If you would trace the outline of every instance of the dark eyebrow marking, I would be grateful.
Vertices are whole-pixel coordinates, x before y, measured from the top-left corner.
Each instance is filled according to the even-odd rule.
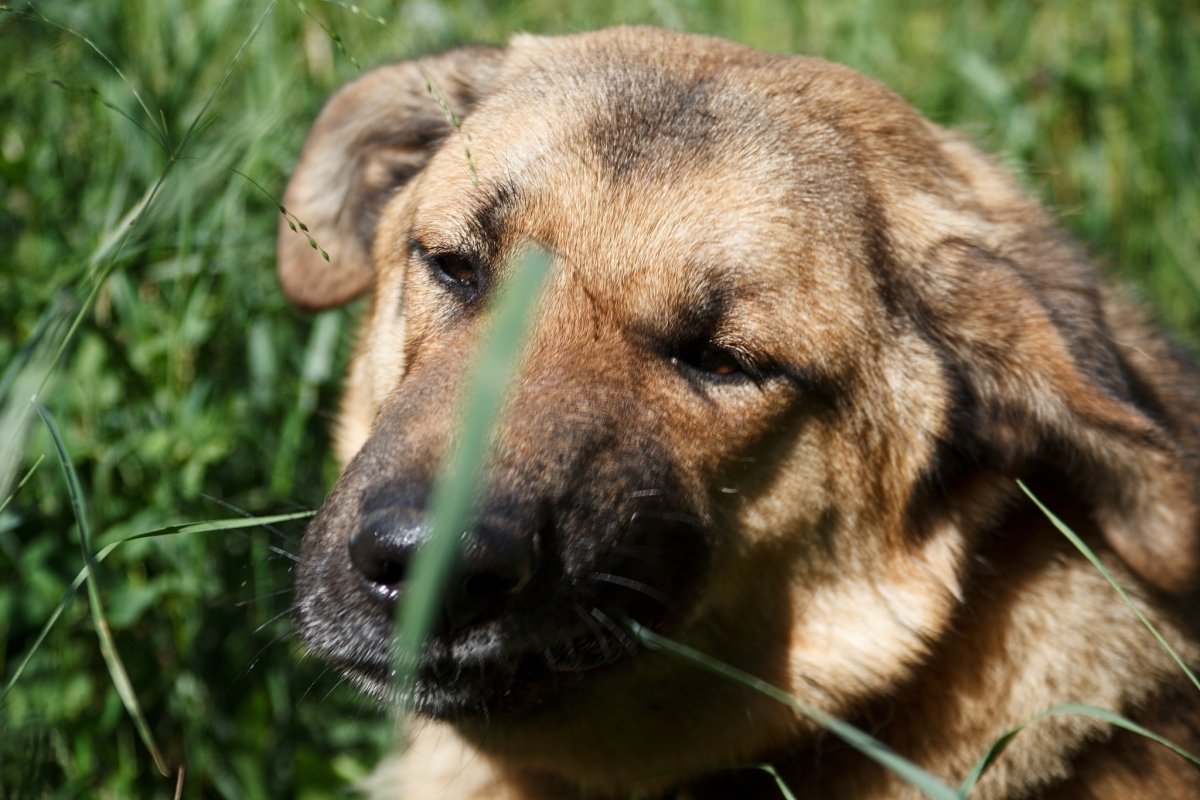
[[[519,193],[515,185],[510,181],[503,181],[488,188],[478,200],[474,202],[468,216],[468,225],[483,247],[492,253],[498,248],[503,234],[505,223],[510,215],[515,211],[520,199]]]
[[[731,293],[730,288],[720,283],[712,288],[703,296],[692,302],[684,302],[668,322],[669,339],[678,344],[694,339],[711,336],[728,313]]]

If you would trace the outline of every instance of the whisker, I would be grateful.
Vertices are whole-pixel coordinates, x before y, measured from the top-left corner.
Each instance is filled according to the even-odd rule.
[[[568,637],[568,639],[549,645],[543,652],[549,666],[555,669],[561,668],[565,665],[581,664],[581,658],[575,647],[576,639]],[[577,613],[582,611],[577,605]],[[559,654],[554,654],[557,647]]]
[[[286,550],[274,545],[268,544],[267,546],[268,550],[276,555],[280,556],[295,563],[299,563],[299,556]]]
[[[297,700],[297,705],[303,702],[312,691],[324,678],[333,668],[333,664],[326,662],[320,673],[310,682],[308,687],[304,691]]]
[[[272,647],[278,644],[296,633],[295,629],[290,626],[277,636],[272,639],[255,654],[248,665],[234,678],[232,683],[237,683],[246,678],[251,671],[255,668],[265,653]]]
[[[620,626],[598,608],[594,607],[591,610],[591,615],[612,632],[630,654],[636,655],[639,651],[637,644],[629,634]]]
[[[690,526],[700,526],[704,525],[704,519],[698,515],[669,510],[639,509],[630,515],[628,522],[631,525],[644,518],[674,522]]]
[[[644,595],[664,606],[670,606],[670,601],[666,596],[646,583],[630,578],[609,573],[597,572],[592,572],[590,577],[594,580],[626,588]]]
[[[269,626],[290,614],[294,611],[294,607],[289,607],[274,615],[265,621],[260,625],[254,629],[253,634],[257,634],[259,633]]]
[[[559,672],[560,663],[554,656],[552,647],[548,646],[542,650],[542,656],[545,663],[549,669],[549,675],[553,688],[557,690],[560,684],[558,672]],[[575,655],[568,642],[567,648],[571,651],[571,656]]]
[[[270,599],[291,593],[294,588],[289,587],[236,602],[234,606],[239,608],[263,602]]]
[[[348,681],[348,677],[344,674],[340,674],[338,679],[334,684],[317,703],[318,706],[323,705],[335,691]]]
[[[489,726],[491,722],[491,716],[490,709],[486,701],[480,701],[479,705],[479,709],[481,712],[484,719],[484,725]]]
[[[613,658],[614,654],[608,642],[603,629],[597,625],[597,622],[580,605],[574,604],[574,609],[592,633],[595,639],[601,648],[604,659],[609,660]]]
[[[222,499],[205,493],[201,493],[202,497],[207,500],[220,506],[226,510],[239,515],[245,518],[249,518],[255,516],[247,510],[241,508]],[[267,530],[272,534],[290,545],[295,545],[298,539],[293,535],[285,532],[273,524],[264,524],[260,526]]]

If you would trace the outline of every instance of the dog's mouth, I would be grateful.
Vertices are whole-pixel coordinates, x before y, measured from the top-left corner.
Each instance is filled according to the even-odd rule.
[[[628,623],[669,635],[688,619],[712,559],[712,527],[702,516],[656,507],[644,499],[631,511],[617,507],[603,518],[624,520],[620,525],[587,516],[556,525],[529,514],[538,524],[502,524],[494,514],[478,527],[445,587],[442,607],[425,642],[411,681],[399,681],[390,655],[394,621],[407,587],[407,574],[400,561],[410,553],[417,526],[364,523],[358,512],[345,524],[336,505],[324,509],[307,532],[298,572],[297,621],[308,644],[342,670],[353,683],[382,703],[406,705],[421,715],[448,720],[520,716],[587,691],[599,673],[622,669],[644,650]],[[382,503],[381,509],[402,521],[411,518]]]
[[[631,631],[624,617],[616,619],[595,607],[589,613],[577,607],[578,627],[554,633],[515,635],[501,624],[492,630],[478,630],[459,640],[449,641],[435,633],[426,643],[411,686],[411,696],[403,696],[401,682],[383,647],[349,656],[331,655],[332,660],[358,688],[386,705],[405,704],[424,716],[451,721],[536,710],[583,686],[598,672],[617,668],[643,651],[638,640]]]
[[[584,570],[546,570],[500,611],[466,627],[452,624],[453,612],[436,621],[422,648],[409,697],[404,695],[389,653],[397,604],[395,595],[383,600],[356,584],[331,586],[300,603],[299,624],[313,649],[333,661],[361,690],[387,705],[402,704],[425,716],[449,720],[521,715],[557,703],[587,689],[600,673],[622,669],[645,650],[629,623],[669,635],[685,624],[705,573],[706,536],[701,528],[665,532],[657,550],[644,547],[630,549],[637,559],[608,553],[592,560]],[[655,552],[670,552],[670,561],[649,557]]]

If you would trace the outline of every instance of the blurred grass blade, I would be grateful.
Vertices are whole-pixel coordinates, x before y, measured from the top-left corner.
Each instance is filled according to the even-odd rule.
[[[1200,758],[1184,750],[1177,745],[1161,736],[1150,731],[1120,715],[1099,707],[1083,704],[1063,704],[1046,710],[1025,722],[1012,728],[999,737],[980,759],[959,788],[960,795],[967,795],[975,786],[984,773],[1000,756],[1015,736],[1027,727],[1042,719],[1055,716],[1070,715],[1082,715],[1101,720],[1155,742],[1169,749],[1200,769]]]
[[[349,61],[356,71],[361,72],[363,66],[346,47],[344,39],[318,16],[311,12],[305,3],[301,0],[293,0],[293,4],[317,26],[321,29],[342,55]]]
[[[868,734],[818,708],[803,702],[771,684],[687,646],[658,635],[631,620],[628,624],[633,633],[649,648],[667,651],[716,675],[740,683],[788,706],[814,721],[844,741],[852,747],[891,771],[934,800],[962,800],[965,796]]]
[[[220,77],[186,130],[171,160],[173,164],[182,154],[201,124],[218,95],[222,92],[230,80],[234,70],[241,61],[249,46],[258,35],[264,24],[276,7],[278,0],[270,0],[227,64]]]
[[[770,763],[753,765],[751,768],[764,772],[770,776],[775,782],[781,796],[786,800],[797,800],[795,795],[783,780],[777,769]]]
[[[704,774],[710,774],[745,771],[753,771],[765,773],[774,781],[780,796],[786,800],[797,800],[796,795],[783,779],[778,770],[772,763],[732,763],[703,768]],[[695,770],[674,770],[669,772],[655,773],[652,777],[656,779],[667,777],[675,778],[680,777],[695,777]]]
[[[146,212],[147,209],[156,196],[161,184],[157,182],[147,188],[143,194],[125,213],[117,222],[108,229],[101,241],[88,257],[88,274],[94,276],[105,269],[107,265],[115,261],[120,252],[118,246],[123,246],[127,235]]]
[[[39,455],[35,462],[18,482],[11,492],[0,503],[0,513],[1,515],[11,502],[25,485],[34,475],[45,459],[45,455]],[[0,482],[0,486],[4,485]]]
[[[105,280],[119,261],[129,241],[129,235],[142,221],[160,195],[162,189],[176,164],[181,160],[213,103],[228,83],[234,70],[276,6],[278,0],[270,0],[234,54],[164,165],[156,179],[104,240],[89,261],[88,276],[91,282],[89,291],[59,343],[36,388],[37,394],[43,391],[54,370],[61,361],[84,320],[91,311]],[[43,17],[48,24],[57,25]],[[164,124],[164,137],[168,131]],[[84,39],[94,49],[95,45]]]
[[[148,107],[137,87],[125,74],[113,59],[88,36],[68,26],[46,17],[31,3],[23,10],[5,6],[1,9],[18,16],[34,20],[52,27],[82,42],[107,64],[110,68],[126,86],[151,125],[155,126],[158,137],[154,137],[160,144],[164,144],[169,134],[164,125],[160,131],[157,127],[158,120]],[[114,107],[116,111],[137,124],[135,120]]]
[[[87,574],[86,579],[91,617],[100,642],[101,654],[105,661],[114,685],[142,740],[160,773],[166,778],[170,774],[143,713],[122,661],[113,641],[104,612],[96,580],[96,561],[91,550],[90,534],[85,501],[75,470],[53,417],[44,405],[35,402],[35,407],[49,431],[62,467],[72,505],[78,525],[80,545]]]
[[[34,329],[24,344],[18,349],[0,377],[0,496],[9,497],[9,491],[20,467],[32,416],[31,398],[38,392],[44,376],[51,368],[53,351],[67,326],[72,307],[60,293],[39,317]]]
[[[519,354],[540,295],[549,260],[545,253],[537,252],[517,260],[496,305],[492,322],[478,351],[463,398],[460,439],[444,463],[430,502],[432,529],[429,538],[414,558],[412,571],[396,621],[393,643],[394,688],[405,703],[411,698],[415,670],[426,635],[440,607],[443,587],[453,566],[464,532],[470,530],[474,503],[491,431],[503,406],[509,379],[517,366]]]
[[[305,429],[309,420],[317,410],[320,389],[330,378],[333,373],[343,317],[337,311],[316,315],[304,353],[298,397],[287,413],[271,477],[271,492],[280,497],[292,491],[297,461],[305,441]]]
[[[93,564],[97,565],[122,544],[143,539],[172,535],[202,533],[271,525],[313,516],[315,512],[305,511],[270,516],[188,523],[184,523],[128,536],[104,546],[95,555]],[[89,566],[85,564],[79,571],[45,623],[28,651],[0,693],[0,704],[18,682],[24,671],[63,612],[90,574]]]
[[[1021,480],[1016,483],[1054,525],[1093,565],[1114,589],[1142,623],[1156,639],[1160,645],[1171,657],[1196,688],[1200,691],[1200,681],[1176,651],[1150,622],[1091,549],[1075,532],[1048,509]]]

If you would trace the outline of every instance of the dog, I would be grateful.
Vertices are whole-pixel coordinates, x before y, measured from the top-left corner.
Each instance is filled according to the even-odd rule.
[[[492,445],[478,513],[417,672],[410,743],[372,778],[380,798],[778,797],[774,779],[746,764],[771,764],[798,798],[909,798],[921,793],[784,703],[656,649],[630,634],[632,622],[745,672],[862,729],[953,786],[1003,733],[1062,703],[1087,703],[1120,713],[1194,753],[1200,752],[1200,694],[1094,568],[1021,491],[1018,479],[1086,542],[1188,664],[1198,665],[1200,373],[1086,258],[1001,167],[959,136],[927,121],[891,91],[848,68],[812,58],[764,53],[722,40],[639,27],[557,37],[516,36],[505,48],[469,47],[373,70],[337,92],[318,115],[285,193],[277,270],[288,298],[307,310],[331,307],[370,291],[334,438],[345,470],[305,535],[296,580],[297,624],[308,645],[386,705],[392,620],[410,558],[426,537],[430,488],[453,441],[465,375],[519,254],[534,245],[549,253],[549,271]],[[1088,715],[1053,714],[1016,734],[971,794],[979,798],[1200,798],[1200,772],[1166,748]]]

